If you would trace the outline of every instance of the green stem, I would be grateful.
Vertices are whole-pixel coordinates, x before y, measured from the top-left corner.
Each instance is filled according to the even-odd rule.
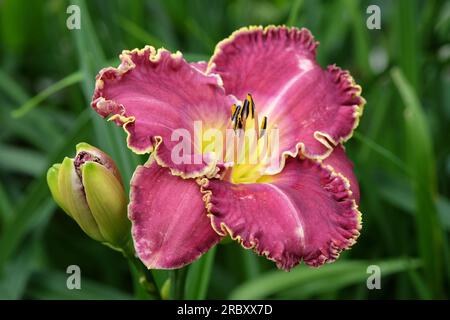
[[[123,250],[124,255],[127,259],[131,268],[133,268],[133,273],[137,275],[138,279],[138,283],[148,296],[153,299],[161,300],[161,296],[157,286],[154,278],[150,270],[147,270],[141,262],[135,255],[133,246],[129,243]]]
[[[171,276],[172,290],[171,295],[174,300],[179,300],[184,299],[185,291],[185,285],[187,276],[187,272],[188,268],[184,266],[184,268],[173,270],[172,274],[171,272]]]

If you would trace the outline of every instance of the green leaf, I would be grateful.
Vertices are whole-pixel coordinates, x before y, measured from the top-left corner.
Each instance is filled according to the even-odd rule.
[[[12,99],[17,103],[23,103],[28,99],[28,95],[26,93],[11,77],[7,75],[4,71],[0,70],[0,86],[1,92],[8,96]]]
[[[0,273],[2,272],[6,262],[8,261],[12,253],[14,253],[21,241],[37,221],[48,218],[56,207],[48,189],[46,179],[46,174],[44,171],[42,175],[29,186],[21,199],[14,208],[14,214],[12,219],[3,229],[0,235]],[[49,163],[55,163],[63,158],[63,156],[73,151],[73,145],[75,145],[79,136],[87,130],[88,118],[86,113],[82,113],[75,123],[74,128],[68,133],[64,142],[61,146],[57,147],[53,153],[49,155]]]
[[[299,13],[303,5],[303,0],[297,0],[293,1],[291,9],[289,15],[287,23],[288,26],[292,26],[296,25],[298,18]]]
[[[358,132],[354,132],[354,138],[362,142],[365,146],[379,154],[391,162],[395,165],[396,165],[399,170],[405,172],[405,165],[394,153],[378,144],[369,138]]]
[[[3,185],[3,184],[0,183],[0,226],[2,226],[6,224],[12,216],[13,214],[13,208],[11,200],[8,194]]]
[[[32,150],[14,146],[0,144],[0,166],[10,171],[33,176],[37,177],[41,175],[46,168],[47,164],[45,157],[41,152],[37,152]]]
[[[325,265],[318,269],[311,268],[303,265],[295,268],[291,272],[275,271],[266,273],[255,279],[242,284],[233,290],[230,295],[230,299],[262,299],[285,293],[290,299],[292,296],[301,297],[309,297],[325,293],[330,291],[342,289],[347,286],[358,284],[366,285],[366,280],[368,276],[366,268],[370,265],[379,265],[382,277],[394,273],[401,272],[419,267],[418,260],[405,259],[386,260],[380,261],[339,261],[329,265]],[[291,291],[294,287],[296,291]]]
[[[121,20],[120,18],[119,26],[123,28],[126,32],[138,40],[143,44],[141,45],[150,45],[156,48],[165,47],[166,47],[162,41],[148,32],[132,21],[128,19],[124,18],[122,18]]]
[[[351,28],[354,41],[353,40],[354,56],[356,59],[356,64],[359,69],[360,73],[366,76],[370,76],[371,72],[371,68],[369,64],[369,41],[368,30],[365,26],[365,7],[360,5],[360,1],[346,0],[341,6],[350,12],[353,28]]]
[[[393,55],[395,55],[398,63],[404,75],[414,90],[420,90],[419,83],[419,78],[420,62],[419,58],[420,52],[420,47],[418,43],[419,38],[417,32],[410,32],[417,29],[418,19],[417,13],[418,3],[407,0],[398,0],[395,4],[395,8],[396,18],[392,21],[394,21],[396,40],[395,38],[396,46],[395,44]]]
[[[214,247],[200,258],[199,260],[190,265],[187,277],[186,284],[185,295],[185,299],[202,300],[206,298],[208,288],[215,256],[216,247]]]
[[[83,77],[82,72],[76,72],[71,74],[50,86],[45,89],[32,98],[27,101],[22,105],[18,108],[13,111],[12,114],[13,117],[18,118],[23,116],[50,96],[58,92],[67,87],[77,83],[81,81]]]
[[[67,288],[67,279],[69,275],[56,270],[48,270],[37,274],[32,278],[30,289],[27,291],[31,298],[36,299],[57,299],[78,300],[82,299],[89,300],[127,300],[132,299],[132,296],[119,290],[87,278],[81,272],[81,289],[79,290],[75,289],[71,290]]]
[[[428,280],[428,284],[433,291],[434,297],[442,297],[443,293],[443,263],[442,259],[443,243],[443,237],[442,230],[436,208],[437,182],[434,154],[431,135],[424,112],[423,111],[420,102],[411,85],[406,79],[400,69],[396,68],[392,70],[391,75],[403,101],[405,107],[404,114],[406,143],[410,147],[406,148],[407,154],[407,162],[415,197],[416,223],[418,234],[418,240],[419,252],[424,264],[424,269]]]
[[[83,74],[83,90],[87,104],[90,104],[92,95],[94,91],[95,76],[106,64],[105,57],[93,27],[85,1],[81,0],[77,0],[73,3],[79,5],[83,15],[81,30],[77,30],[73,32],[77,49],[79,60]],[[123,176],[125,181],[129,181],[136,167],[140,163],[139,158],[135,155],[126,147],[125,134],[122,129],[117,127],[112,123],[108,123],[91,109],[92,120],[95,130],[97,143],[93,143],[112,156],[116,162]]]
[[[31,275],[32,271],[34,271],[36,267],[36,246],[38,242],[33,242],[21,250],[18,256],[11,260],[6,266],[4,274],[0,279],[0,299],[18,299],[22,298],[25,291],[27,283]]]
[[[413,191],[410,185],[402,182],[397,182],[392,179],[383,179],[382,182],[383,187],[378,190],[382,198],[383,198],[391,204],[400,209],[411,214],[416,214],[415,197]],[[438,194],[436,204],[437,209],[442,226],[445,230],[450,231],[450,200],[444,196]]]

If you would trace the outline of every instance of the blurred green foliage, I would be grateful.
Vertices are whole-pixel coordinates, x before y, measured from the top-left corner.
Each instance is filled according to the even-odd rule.
[[[2,0],[0,6],[0,299],[32,298],[37,299],[125,299],[142,297],[124,259],[118,254],[90,240],[53,202],[45,182],[46,169],[66,155],[73,156],[75,143],[85,141],[104,149],[117,161],[125,179],[129,180],[136,165],[146,159],[133,155],[126,149],[122,130],[100,119],[89,107],[95,75],[101,67],[117,63],[120,51],[149,44],[182,51],[188,60],[208,60],[217,42],[241,26],[260,24],[285,24],[309,28],[320,43],[317,57],[322,66],[334,63],[349,70],[363,89],[363,95],[368,102],[359,128],[347,147],[361,185],[363,221],[363,229],[357,244],[334,264],[315,269],[299,266],[289,273],[276,270],[273,264],[234,244],[222,244],[188,268],[185,297],[193,299],[212,298],[285,298],[360,299],[449,298],[450,276],[449,234],[450,228],[450,11],[450,1],[358,1],[354,0],[316,1],[196,0],[124,1]],[[66,267],[72,264],[80,265],[82,272],[82,291],[66,289]],[[366,286],[366,267],[377,263],[382,269],[382,290],[368,290]],[[381,30],[368,30],[366,9],[371,3],[381,7]],[[68,30],[66,9],[72,3],[81,7],[81,30]],[[161,288],[169,276],[167,271],[154,271],[158,284]]]

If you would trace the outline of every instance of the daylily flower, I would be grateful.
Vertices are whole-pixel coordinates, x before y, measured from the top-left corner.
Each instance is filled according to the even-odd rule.
[[[70,217],[74,219],[85,233],[92,238],[116,249],[123,249],[128,245],[130,223],[127,218],[126,203],[126,198],[120,174],[113,160],[104,152],[86,143],[79,143],[76,147],[76,158],[65,158],[62,163],[55,164],[47,171],[47,181],[52,195],[55,201]]]
[[[272,260],[281,268],[288,270],[303,260],[307,265],[316,266],[336,259],[341,250],[349,248],[358,236],[361,225],[358,184],[351,163],[346,157],[342,143],[349,139],[358,123],[365,100],[360,96],[361,90],[349,73],[333,65],[324,70],[316,62],[316,42],[308,30],[271,26],[266,28],[254,27],[240,29],[218,44],[210,62],[187,63],[180,54],[148,46],[141,50],[123,51],[119,68],[108,68],[100,70],[91,106],[103,117],[108,117],[126,130],[128,147],[137,153],[151,153],[149,161],[135,171],[131,184],[131,199],[129,213],[136,252],[148,268],[178,268],[195,260],[226,235]],[[261,161],[250,164],[223,160],[217,155],[235,155],[226,144],[223,150],[210,150],[206,137],[188,140],[187,163],[175,161],[173,155],[180,143],[172,135],[181,128],[195,138],[195,123],[201,122],[203,132],[213,128],[224,132],[228,129],[246,132],[255,131],[257,154],[267,145],[268,132],[277,129],[279,139],[278,150],[261,155],[279,161]],[[233,143],[240,143],[240,133],[233,137]]]

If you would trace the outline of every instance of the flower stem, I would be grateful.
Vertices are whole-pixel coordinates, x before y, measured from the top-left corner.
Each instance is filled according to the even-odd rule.
[[[173,270],[171,274],[172,290],[171,295],[174,300],[179,300],[184,299],[185,289],[185,285],[187,276],[187,272],[188,268],[184,266],[184,268]]]
[[[135,255],[133,246],[130,241],[130,245],[127,245],[123,250],[124,255],[127,259],[131,269],[132,267],[132,273],[137,276],[137,281],[140,286],[148,297],[152,299],[161,300],[161,296],[157,286],[154,278],[150,270],[146,269],[146,268],[142,263]]]

